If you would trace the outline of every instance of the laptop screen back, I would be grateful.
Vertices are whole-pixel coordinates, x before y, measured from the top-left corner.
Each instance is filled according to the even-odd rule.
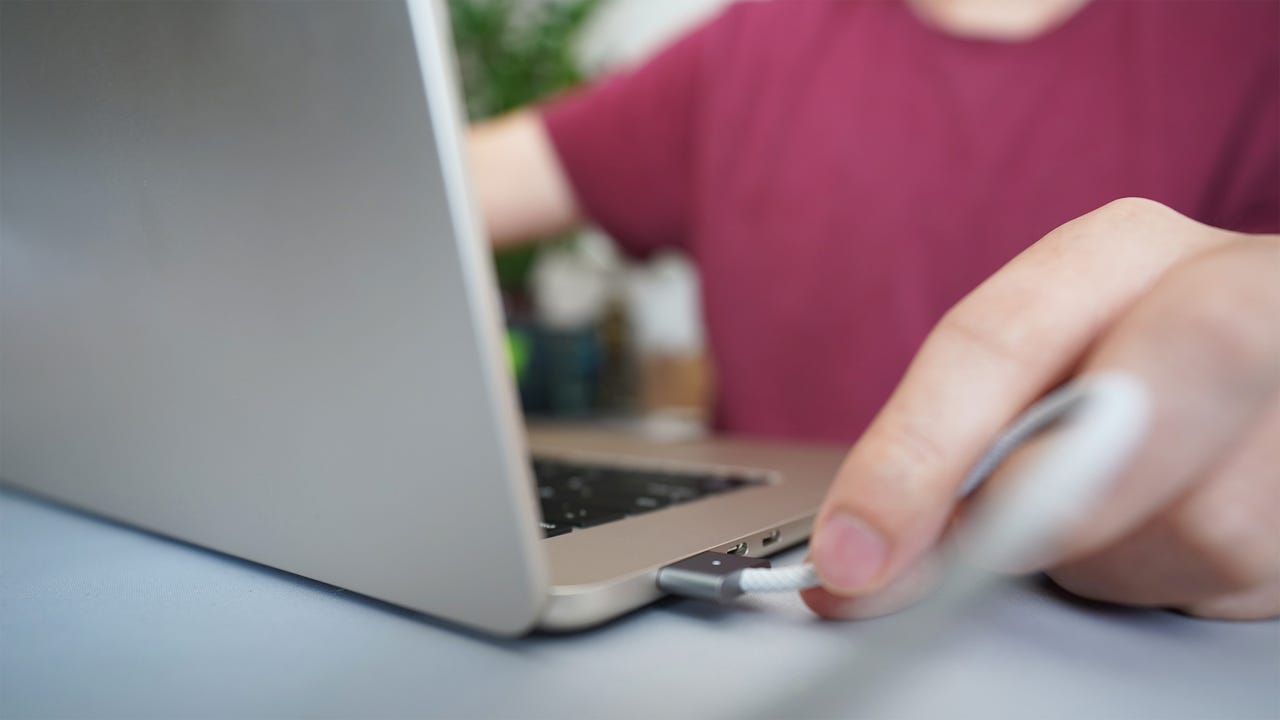
[[[488,261],[470,213],[460,151],[460,119],[443,7],[429,2],[106,2],[4,3],[0,14],[0,478],[104,515],[490,631],[518,633],[534,622],[545,595],[545,572],[514,396],[499,350],[499,314]]]

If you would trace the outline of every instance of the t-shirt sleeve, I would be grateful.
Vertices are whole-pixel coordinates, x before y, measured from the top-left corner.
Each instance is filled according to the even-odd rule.
[[[594,84],[553,99],[542,108],[541,115],[579,205],[586,216],[613,237],[630,255],[645,256],[664,247],[686,247],[691,223],[695,140],[705,40],[716,24],[714,20],[674,42],[642,65],[607,76]]]

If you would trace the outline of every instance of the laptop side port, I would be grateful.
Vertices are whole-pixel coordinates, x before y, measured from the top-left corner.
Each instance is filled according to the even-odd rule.
[[[762,539],[761,543],[762,547],[768,547],[777,542],[780,538],[781,533],[780,529],[774,529],[765,535]]]
[[[748,554],[748,544],[745,540],[736,544],[725,550],[726,553],[732,555],[742,555],[744,556]]]

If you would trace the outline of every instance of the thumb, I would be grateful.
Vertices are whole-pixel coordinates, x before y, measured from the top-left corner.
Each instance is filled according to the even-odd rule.
[[[1058,228],[1008,264],[950,310],[929,335],[897,389],[846,459],[819,513],[811,546],[812,559],[826,589],[840,596],[864,596],[884,588],[933,546],[951,515],[966,472],[1006,424],[1048,390],[1068,376],[1091,342],[1172,265],[1221,240],[1223,234],[1148,201],[1119,201]]]

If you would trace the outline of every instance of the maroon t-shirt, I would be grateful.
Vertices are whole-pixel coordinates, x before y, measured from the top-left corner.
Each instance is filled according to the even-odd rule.
[[[546,125],[584,211],[636,256],[672,246],[689,252],[702,271],[705,313],[718,388],[717,427],[741,433],[849,441],[858,437],[888,395],[929,329],[952,303],[1054,227],[1123,196],[1150,197],[1211,225],[1253,232],[1280,231],[1280,4],[1271,0],[1094,2],[1057,27],[1027,42],[1005,42],[957,38],[922,22],[907,5],[888,1],[798,1],[738,4],[643,65],[551,102],[544,111]]]

